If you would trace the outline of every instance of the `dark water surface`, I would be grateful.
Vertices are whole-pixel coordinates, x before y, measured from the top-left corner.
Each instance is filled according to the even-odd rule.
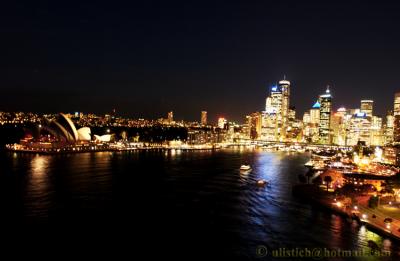
[[[316,248],[367,249],[367,240],[374,240],[381,248],[390,250],[396,255],[399,251],[399,244],[339,217],[312,207],[294,198],[291,193],[292,185],[298,183],[298,174],[306,172],[303,165],[309,158],[309,154],[297,154],[234,149],[230,150],[189,152],[170,151],[101,152],[51,156],[0,152],[0,200],[2,212],[1,219],[4,233],[19,238],[19,244],[40,244],[40,240],[59,249],[66,249],[70,252],[84,249],[87,253],[121,255],[132,257],[142,254],[152,257],[183,257],[189,259],[218,257],[248,259],[258,259],[256,253],[257,246],[262,245],[271,250],[281,247],[289,248]],[[245,162],[249,162],[254,169],[249,173],[240,173],[239,166]],[[261,178],[270,181],[270,187],[258,188],[254,183]]]

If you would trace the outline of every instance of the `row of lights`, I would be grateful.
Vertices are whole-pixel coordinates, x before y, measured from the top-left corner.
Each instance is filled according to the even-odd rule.
[[[337,204],[335,205],[340,208],[344,205],[341,202],[337,201],[336,202],[336,198],[333,200],[335,201],[334,204]],[[368,215],[364,213],[361,215],[361,219],[363,220],[367,220],[368,219]],[[386,227],[386,229],[390,230],[391,228],[391,224],[389,223],[387,223],[385,227]],[[353,206],[353,208],[355,211],[358,211],[358,206],[357,205]],[[391,202],[388,203],[391,204]]]

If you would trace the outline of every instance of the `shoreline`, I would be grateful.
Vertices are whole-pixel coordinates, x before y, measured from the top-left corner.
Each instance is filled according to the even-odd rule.
[[[319,188],[314,185],[306,184],[300,184],[292,187],[292,194],[300,199],[305,201],[309,204],[322,210],[327,211],[347,219],[357,220],[358,225],[365,225],[366,228],[378,234],[400,242],[400,237],[388,231],[380,226],[367,221],[368,220],[361,220],[357,215],[352,215],[345,211],[332,206],[332,204],[329,204],[322,199],[318,197],[318,194],[314,194]]]
[[[31,150],[23,149],[19,150],[7,149],[9,148],[2,149],[6,152],[14,153],[29,154],[55,155],[66,154],[88,153],[105,152],[120,152],[143,151],[152,151],[156,150],[165,151],[171,151],[175,150],[186,151],[208,151],[221,149],[217,147],[209,148],[176,148],[154,147],[146,147],[144,148],[128,148],[124,149],[112,148],[92,149],[84,150],[63,150],[57,151],[51,150],[53,151],[39,150]]]

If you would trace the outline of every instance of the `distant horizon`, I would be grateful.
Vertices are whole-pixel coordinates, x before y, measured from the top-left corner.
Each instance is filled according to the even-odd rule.
[[[174,120],[179,121],[196,122],[200,122],[201,118],[201,111],[207,111],[208,123],[217,124],[218,119],[221,117],[226,118],[228,121],[242,124],[245,123],[246,116],[251,114],[251,113],[264,111],[265,107],[259,110],[254,110],[248,113],[242,115],[242,119],[234,119],[227,117],[227,113],[211,113],[205,109],[198,110],[198,118],[191,116],[187,118],[181,117],[179,113],[172,109],[164,112],[151,115],[148,113],[143,113],[141,117],[138,112],[133,114],[119,111],[117,107],[112,107],[109,111],[101,110],[95,112],[93,111],[74,110],[70,111],[62,110],[48,110],[44,111],[36,110],[3,110],[0,104],[0,112],[23,112],[27,113],[30,112],[40,114],[51,114],[64,113],[73,114],[76,112],[87,114],[94,114],[98,116],[103,116],[107,114],[112,114],[113,109],[116,109],[116,115],[124,118],[135,119],[157,120],[162,118],[166,120],[168,112],[173,111]],[[400,92],[400,91],[393,93],[393,98],[389,104],[390,107],[382,114],[376,112],[376,101],[372,98],[360,98],[357,106],[349,106],[343,105],[339,106],[337,102],[335,102],[335,90],[331,91],[333,86],[329,85],[330,91],[332,95],[332,113],[343,107],[347,109],[359,109],[361,100],[371,100],[374,102],[373,113],[374,116],[382,117],[384,121],[388,111],[393,111],[395,94]],[[321,92],[310,104],[309,108],[300,113],[297,107],[292,103],[293,95],[290,96],[290,107],[296,107],[296,119],[302,120],[304,113],[310,110],[315,102],[323,92]],[[267,92],[263,100],[265,106],[265,100],[269,92]],[[285,78],[292,83],[292,80]],[[275,84],[271,84],[269,88],[270,88]]]
[[[49,112],[66,110],[106,112],[115,108],[124,115],[148,118],[159,117],[172,110],[179,119],[191,120],[198,119],[200,110],[207,110],[212,121],[222,115],[233,121],[242,122],[247,114],[263,110],[269,87],[285,77],[291,81],[291,105],[296,107],[299,118],[309,109],[328,84],[332,87],[333,99],[333,108],[358,106],[360,99],[374,99],[375,114],[383,117],[392,107],[394,94],[400,89],[400,79],[397,68],[400,57],[400,35],[398,31],[400,3],[380,1],[379,4],[362,1],[306,2],[295,1],[275,2],[263,1],[255,3],[240,1],[226,3],[201,1],[196,3],[168,1],[130,2],[125,4],[87,3],[83,0],[77,5],[65,5],[61,2],[47,3],[7,3],[4,8],[6,14],[0,18],[4,34],[0,46],[3,51],[0,63],[4,73],[0,80],[3,100],[0,104],[0,110]]]

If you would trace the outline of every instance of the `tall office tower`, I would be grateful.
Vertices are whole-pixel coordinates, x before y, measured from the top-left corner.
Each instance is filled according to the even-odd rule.
[[[307,132],[306,130],[305,136],[308,136],[307,140],[311,142],[318,142],[319,138],[319,127],[320,117],[320,110],[321,104],[318,102],[320,101],[316,101],[314,105],[312,107],[309,112],[310,116],[310,123],[307,127]]]
[[[309,124],[311,120],[310,114],[309,112],[305,112],[303,115],[303,124]]]
[[[377,116],[372,116],[370,126],[370,145],[375,146],[382,146],[384,143],[382,128],[382,118]]]
[[[272,103],[272,99],[271,96],[269,96],[266,98],[265,111],[268,113],[272,113],[273,111]]]
[[[249,131],[249,135],[250,139],[257,139],[261,136],[262,120],[262,114],[259,112],[255,112],[253,113],[247,117],[248,121]]]
[[[221,117],[218,119],[218,128],[222,129],[226,129],[225,128],[227,125],[227,120],[225,118]]]
[[[201,125],[206,126],[207,124],[207,111],[201,111]]]
[[[400,92],[399,92],[395,94],[394,104],[394,108],[393,115],[396,116],[400,115]]]
[[[395,143],[399,143],[400,141],[400,94],[399,92],[395,94],[394,105],[394,109],[393,114],[394,118],[393,135],[393,142]]]
[[[168,112],[168,122],[171,123],[173,122],[173,111],[169,111],[171,112]]]
[[[319,139],[320,143],[325,144],[329,144],[331,143],[330,138],[330,125],[331,115],[332,97],[330,93],[329,86],[328,86],[326,91],[324,95],[320,95],[320,102],[321,106],[320,111],[319,134]]]
[[[349,131],[347,137],[347,144],[348,146],[352,146],[356,145],[359,141],[363,142],[367,145],[371,145],[370,144],[371,122],[368,119],[365,113],[359,112],[355,114],[354,114],[350,121],[349,127]]]
[[[282,122],[282,93],[278,86],[274,85],[271,89],[269,102],[266,104],[270,106],[266,108],[266,112],[270,115],[269,120],[269,124],[271,124],[269,128],[274,130],[274,136],[273,141],[279,141],[281,136]]]
[[[337,110],[337,112],[332,115],[331,123],[332,135],[333,135],[332,140],[333,144],[345,146],[346,144],[346,109],[342,107]]]
[[[366,113],[367,118],[368,117],[372,117],[373,115],[373,100],[361,100],[361,105],[360,110],[362,113]]]
[[[282,125],[282,132],[284,135],[288,126],[289,119],[290,99],[290,81],[289,81],[285,79],[287,77],[284,77],[284,80],[279,81],[279,88],[282,94],[282,105],[281,109]]]
[[[271,106],[269,110],[271,110],[271,112],[275,113],[280,116],[278,117],[280,120],[281,122],[282,108],[282,93],[278,86],[274,85],[276,86],[272,86],[271,91]]]
[[[393,143],[394,127],[394,120],[393,111],[388,111],[386,118],[385,131],[384,129],[385,140],[384,144],[387,145],[388,145]]]
[[[394,109],[393,113],[394,119],[394,125],[393,138],[393,142],[396,143],[400,143],[400,92],[399,92],[395,94],[394,105]]]
[[[270,91],[270,95],[266,98],[265,111],[264,115],[262,117],[262,124],[264,131],[263,130],[264,135],[262,135],[264,138],[268,136],[268,140],[271,138],[270,133],[271,129],[274,129],[275,135],[274,141],[284,140],[286,136],[286,131],[289,124],[289,117],[294,115],[290,111],[289,105],[290,95],[290,82],[285,79],[280,81],[279,80],[278,85],[273,85]]]
[[[319,124],[320,120],[320,111],[321,105],[318,100],[312,107],[310,110],[310,123],[315,124]]]
[[[262,112],[261,118],[261,135],[260,139],[268,141],[277,141],[276,136],[276,114],[274,113]]]

